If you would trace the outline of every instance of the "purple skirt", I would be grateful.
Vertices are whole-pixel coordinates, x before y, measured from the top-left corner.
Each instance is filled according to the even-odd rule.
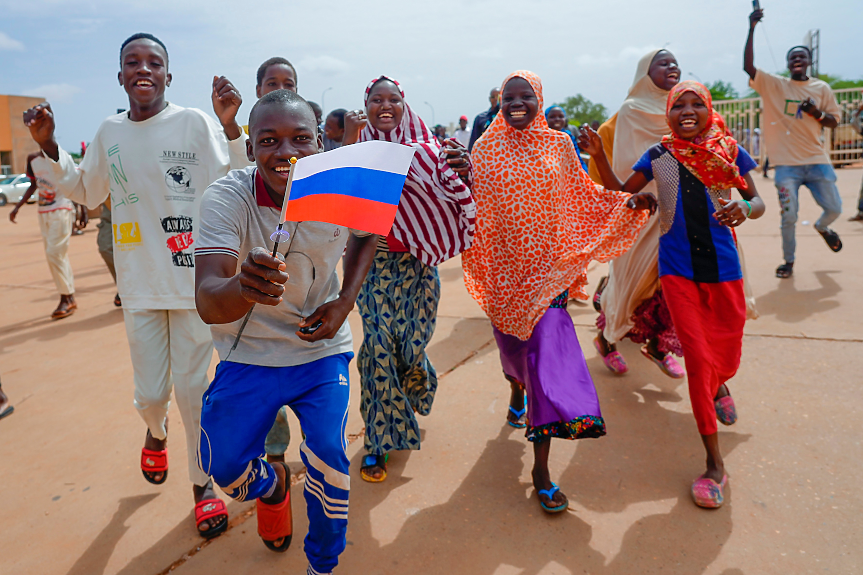
[[[503,369],[508,379],[513,379],[525,386],[528,413],[527,440],[540,441],[553,437],[572,439],[604,436],[606,432],[595,387],[592,380],[571,319],[565,308],[556,307],[554,303],[538,323],[529,339],[524,341],[494,329],[494,334],[500,353]]]

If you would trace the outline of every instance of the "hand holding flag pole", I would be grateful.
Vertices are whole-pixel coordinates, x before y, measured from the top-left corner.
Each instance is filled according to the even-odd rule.
[[[283,226],[286,221],[286,216],[290,195],[297,158],[291,156],[287,183],[277,230],[269,237],[274,242],[274,246],[272,256],[277,258],[277,252],[279,244],[282,238],[289,239],[290,233],[283,230]]]
[[[287,239],[291,237],[290,233],[282,229],[286,220],[286,214],[293,180],[294,172],[297,161],[297,157],[291,157],[287,183],[281,212],[277,229],[271,234],[270,238],[274,243],[272,254],[272,258],[277,258],[279,244],[282,238]],[[227,361],[231,354],[236,348],[255,307],[254,303],[245,316],[232,346],[224,361]],[[290,243],[288,250],[290,252]]]
[[[296,235],[296,227],[293,236],[283,229],[288,218],[289,202],[291,221],[323,222],[385,236],[389,233],[394,221],[407,175],[416,149],[394,143],[374,140],[340,148],[327,153],[305,157],[301,166],[293,201],[291,195],[297,158],[292,157],[278,228],[269,237],[274,243],[272,257],[277,258],[279,244],[289,239],[292,243]],[[245,317],[230,351],[222,361],[227,361],[238,344],[254,308],[254,304]],[[321,324],[320,320],[316,325],[300,328],[301,333],[312,334]]]

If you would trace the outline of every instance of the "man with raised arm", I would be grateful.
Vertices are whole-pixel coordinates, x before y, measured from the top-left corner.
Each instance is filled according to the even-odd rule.
[[[763,10],[759,9],[751,12],[749,33],[744,54],[744,69],[750,78],[750,86],[762,96],[763,116],[762,128],[771,163],[775,166],[775,182],[781,207],[781,228],[784,263],[776,269],[776,277],[787,278],[793,274],[796,247],[795,228],[798,212],[798,192],[801,185],[807,186],[823,212],[814,225],[832,251],[838,252],[843,246],[837,233],[828,227],[841,214],[841,200],[836,183],[836,176],[829,157],[820,140],[822,128],[836,128],[840,109],[830,86],[821,80],[806,76],[812,57],[807,46],[794,46],[787,52],[787,64],[790,78],[768,73],[755,67],[753,41],[755,27],[763,17]]]

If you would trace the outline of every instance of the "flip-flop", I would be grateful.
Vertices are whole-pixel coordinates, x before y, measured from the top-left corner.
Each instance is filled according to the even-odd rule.
[[[605,365],[609,370],[618,375],[624,374],[629,370],[625,360],[622,355],[616,350],[605,355],[603,355],[602,348],[598,337],[594,339],[594,345],[597,351],[602,358]]]
[[[522,423],[522,419],[527,413],[526,407],[519,410],[514,409],[512,406],[509,406],[509,410],[516,418],[515,423],[507,418],[507,422],[511,427],[520,429],[526,427],[526,423]]]
[[[380,456],[368,454],[363,457],[361,469],[361,478],[367,482],[376,483],[383,482],[387,477],[387,464],[389,455],[388,453]],[[383,473],[381,477],[376,478],[372,475],[365,472],[365,470],[373,467],[378,467],[382,469]]]
[[[142,448],[141,457],[141,467],[142,473],[147,481],[156,485],[161,485],[166,481],[168,474],[168,454],[167,449],[159,451],[151,450],[146,448]],[[158,481],[153,480],[147,473],[157,473],[163,472],[162,480]]]
[[[705,477],[702,475],[692,484],[691,491],[692,498],[695,504],[700,507],[710,509],[715,509],[721,507],[724,502],[724,489],[727,483],[727,475],[724,475],[721,483],[717,483],[713,480]]]
[[[641,346],[641,354],[658,366],[663,373],[672,378],[679,379],[685,377],[685,372],[680,364],[670,353],[666,354],[664,358],[660,360],[653,356],[649,351],[647,346]]]
[[[543,495],[547,496],[553,503],[553,495],[559,491],[559,486],[552,482],[552,488],[547,490],[538,490],[537,493],[541,506],[546,513],[555,514],[565,511],[568,507],[568,500],[562,504],[556,507],[552,507],[548,506],[542,501],[541,496]]]
[[[738,418],[734,401],[730,394],[714,401],[715,410],[717,419],[726,426],[734,425]]]
[[[14,406],[9,405],[1,414],[0,412],[0,419],[12,414],[14,411]]]
[[[208,540],[222,533],[227,529],[228,521],[228,513],[224,502],[218,498],[205,499],[196,504],[194,509],[196,526],[200,535]],[[225,519],[220,524],[213,528],[203,531],[200,530],[201,524],[210,519],[220,517],[222,515]]]
[[[292,539],[292,516],[290,490],[290,474],[288,466],[283,463],[277,462],[284,467],[286,474],[286,497],[281,503],[271,505],[262,502],[260,498],[256,500],[257,516],[257,527],[258,533],[266,547],[272,551],[282,553],[288,550]],[[274,541],[284,538],[281,546],[276,546]]]

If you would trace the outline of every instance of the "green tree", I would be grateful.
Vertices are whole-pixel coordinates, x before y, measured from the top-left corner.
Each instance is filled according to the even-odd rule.
[[[730,100],[739,98],[739,94],[730,82],[725,82],[721,80],[717,80],[706,85],[709,90],[714,101],[723,100]]]
[[[580,94],[575,95],[577,96],[567,97],[563,103],[557,103],[553,105],[562,107],[566,113],[569,125],[579,126],[584,123],[589,123],[596,120],[602,123],[608,118],[607,110],[604,105],[598,103],[594,103]]]

